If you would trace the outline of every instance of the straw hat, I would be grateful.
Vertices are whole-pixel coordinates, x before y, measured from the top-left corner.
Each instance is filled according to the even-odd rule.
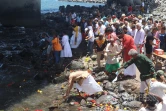
[[[142,19],[142,16],[140,15],[137,17],[140,19]]]

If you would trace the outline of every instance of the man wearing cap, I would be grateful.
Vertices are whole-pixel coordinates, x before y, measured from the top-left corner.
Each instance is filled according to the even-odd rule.
[[[163,100],[162,103],[157,104],[157,110],[155,111],[165,111],[166,109],[166,96],[165,92],[166,88],[166,84],[164,83],[163,82],[163,78],[164,72],[162,70],[158,70],[160,71],[157,71],[156,79],[151,79],[149,86],[149,92],[156,95],[162,99]]]
[[[165,79],[166,76],[163,70],[159,70],[155,73],[160,77],[161,81],[161,82],[166,83],[166,77]]]
[[[95,49],[96,54],[97,52],[97,59],[98,67],[100,68],[101,67],[100,64],[101,55],[103,54],[103,50],[104,50],[107,44],[107,42],[105,38],[102,36],[105,36],[101,33],[99,36],[99,38],[94,41]]]
[[[120,40],[121,38],[122,40],[123,47],[122,45],[123,48],[122,49],[117,55],[120,55],[123,51],[123,62],[126,62],[128,61],[132,58],[129,54],[128,56],[128,51],[129,53],[130,49],[136,49],[136,46],[135,46],[133,38],[129,35],[125,34],[124,33],[122,28],[119,28],[117,32],[117,34]],[[131,64],[129,67],[124,70],[124,75],[126,76],[135,77],[136,73],[136,68],[135,64]]]
[[[69,77],[68,87],[65,94],[64,95],[64,99],[66,99],[68,97],[71,90],[73,86],[74,84],[76,89],[77,88],[79,92],[84,92],[89,95],[90,95],[94,94],[98,92],[102,92],[103,90],[101,86],[97,83],[91,75],[92,71],[90,70],[86,71],[77,71],[73,72],[66,76],[70,76]],[[79,94],[80,96],[80,93]]]
[[[93,31],[88,28],[85,28],[85,32],[87,36],[86,35],[86,40],[88,40],[88,50],[90,57],[93,53],[93,49],[94,39],[94,35]]]

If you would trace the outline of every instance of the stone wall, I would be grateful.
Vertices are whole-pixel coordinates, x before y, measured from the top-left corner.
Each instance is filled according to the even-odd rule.
[[[3,25],[10,26],[29,26],[27,27],[35,26],[39,26],[40,24],[40,16],[41,4],[41,0],[1,0],[0,3],[0,21]]]

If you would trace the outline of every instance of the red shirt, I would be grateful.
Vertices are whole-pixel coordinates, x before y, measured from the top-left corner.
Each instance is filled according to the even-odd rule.
[[[132,12],[132,6],[129,6],[128,8],[128,12]]]
[[[123,55],[124,53],[123,57],[124,55],[124,61],[126,62],[131,59],[131,56],[128,55],[128,53],[130,50],[131,49],[136,49],[136,46],[135,46],[133,37],[129,35],[125,34],[123,38],[123,42],[122,40],[124,50]]]

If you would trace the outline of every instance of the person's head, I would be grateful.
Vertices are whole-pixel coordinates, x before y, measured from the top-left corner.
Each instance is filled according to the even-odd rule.
[[[141,24],[139,23],[137,23],[136,26],[139,31],[141,28]]]
[[[142,21],[142,25],[146,25],[146,20],[144,18]]]
[[[123,27],[123,31],[126,35],[128,31],[126,26]]]
[[[132,57],[132,58],[136,58],[138,54],[138,52],[134,49],[130,49],[130,52],[129,50],[128,55]]]
[[[43,38],[47,37],[47,34],[45,32],[41,34],[42,39]]]
[[[162,27],[161,23],[158,23],[157,26],[158,30],[161,30]]]
[[[111,34],[113,31],[114,30],[110,27],[107,27],[105,30],[106,35],[107,34]]]
[[[63,32],[63,35],[65,35],[67,34],[66,30],[63,30],[62,34]]]
[[[94,21],[96,24],[98,22],[98,18],[95,18]]]
[[[155,107],[155,105],[158,101],[156,97],[156,96],[149,94],[146,96],[146,104],[150,107]]]
[[[126,25],[127,27],[129,23],[126,19],[124,22],[125,27]]]
[[[139,14],[138,19],[141,20],[142,18],[141,14],[140,16]]]
[[[153,19],[152,18],[148,18],[148,21],[150,25],[153,23]]]
[[[85,28],[85,33],[88,34],[90,30],[89,28]]]
[[[163,70],[158,70],[156,73],[156,77],[157,81],[163,82],[163,81],[165,78],[165,74]]]
[[[131,28],[133,30],[137,29],[136,28],[136,25],[134,23]]]
[[[124,32],[122,28],[118,28],[118,30],[117,30],[116,34],[120,39],[124,37]]]
[[[103,20],[104,22],[108,20],[107,19],[106,17],[103,17]]]
[[[103,22],[101,21],[99,21],[98,24],[100,26],[102,26]]]
[[[109,40],[112,45],[115,43],[115,39],[113,38],[112,38]]]
[[[123,13],[121,17],[123,18],[127,15],[124,14]]]
[[[53,34],[53,38],[59,37],[58,36],[56,32],[56,31],[53,30],[52,33]]]
[[[116,17],[116,15],[112,15],[112,19],[115,19]]]
[[[156,34],[156,33],[158,30],[157,26],[156,28],[155,26],[152,30],[152,33],[155,34]]]
[[[100,34],[99,35],[99,40],[102,40],[104,35],[102,33]]]

